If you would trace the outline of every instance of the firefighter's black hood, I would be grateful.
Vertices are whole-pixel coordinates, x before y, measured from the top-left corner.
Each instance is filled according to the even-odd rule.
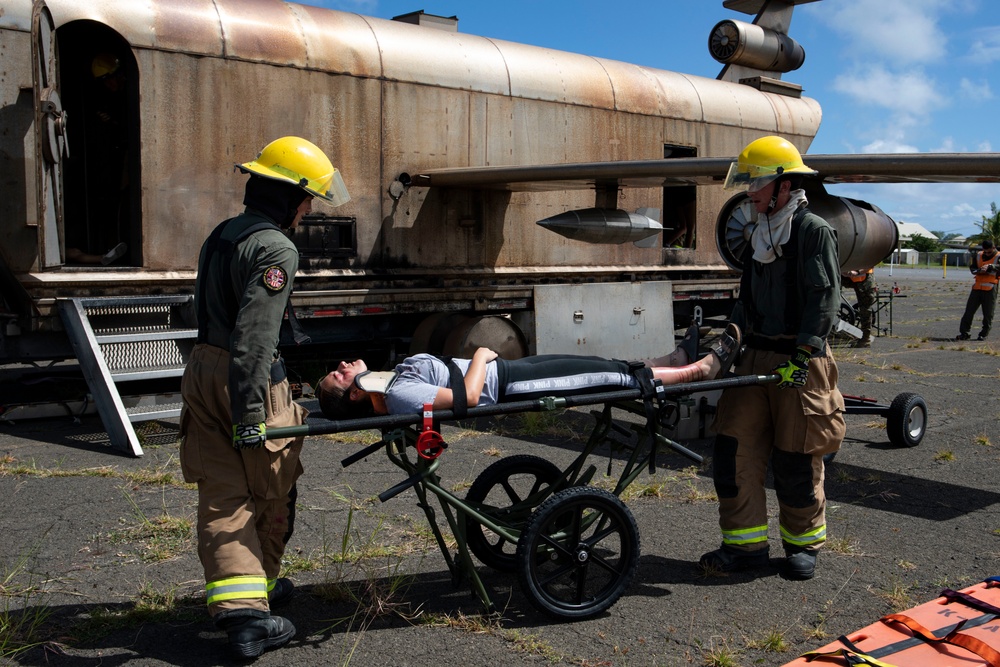
[[[246,185],[245,196],[243,201],[244,205],[261,213],[272,219],[283,229],[287,229],[294,220],[297,208],[309,194],[292,184],[251,174]]]

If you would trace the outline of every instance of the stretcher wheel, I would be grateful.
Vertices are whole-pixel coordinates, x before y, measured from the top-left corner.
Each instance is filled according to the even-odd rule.
[[[637,525],[631,512],[618,497],[604,490],[586,486],[578,486],[559,491],[541,505],[533,514],[517,544],[517,571],[521,588],[533,606],[550,616],[563,619],[584,619],[600,614],[612,606],[630,585],[638,565],[640,545]]]
[[[504,458],[493,463],[478,476],[466,494],[466,501],[483,505],[482,512],[499,523],[521,531],[535,508],[550,494],[550,487],[561,475],[560,469],[546,459],[530,455],[517,455]],[[516,544],[508,541],[471,517],[466,517],[466,536],[468,548],[484,564],[501,572],[513,572],[516,568]]]
[[[914,447],[920,443],[925,434],[927,421],[927,409],[925,401],[917,394],[908,392],[897,395],[891,403],[886,415],[886,429],[890,442],[897,447]]]

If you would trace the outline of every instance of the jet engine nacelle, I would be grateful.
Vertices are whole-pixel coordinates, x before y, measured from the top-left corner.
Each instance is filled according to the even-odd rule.
[[[804,63],[805,55],[804,49],[794,40],[787,35],[757,25],[729,19],[719,22],[712,30],[709,37],[709,51],[715,60],[728,65],[739,65],[760,70],[785,73],[798,69]]]
[[[833,196],[823,190],[812,191],[806,190],[810,210],[826,220],[837,233],[841,271],[867,270],[880,262],[892,252],[898,242],[898,226],[892,219],[877,207],[866,202]],[[717,221],[716,238],[720,253],[727,264],[734,269],[742,270],[743,255],[756,222],[757,214],[752,202],[744,192],[730,199],[724,206]]]

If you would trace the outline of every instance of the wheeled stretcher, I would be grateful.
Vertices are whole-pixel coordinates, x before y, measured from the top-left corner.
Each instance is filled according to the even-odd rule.
[[[638,565],[640,545],[637,522],[619,496],[645,469],[655,473],[655,456],[659,445],[668,446],[700,463],[701,457],[663,435],[664,425],[674,419],[679,398],[689,394],[778,381],[777,375],[735,377],[692,383],[533,400],[469,408],[463,419],[523,412],[540,412],[586,405],[604,406],[591,412],[597,421],[582,451],[564,471],[540,456],[515,455],[493,463],[477,477],[463,500],[442,485],[440,475],[441,457],[447,446],[440,434],[439,423],[459,419],[452,410],[431,412],[428,405],[423,415],[392,415],[340,421],[316,421],[300,426],[270,429],[267,437],[280,438],[374,429],[382,431],[382,440],[342,460],[345,468],[383,448],[390,461],[405,472],[407,478],[378,495],[383,503],[412,487],[455,582],[465,579],[489,611],[494,611],[493,597],[478,574],[472,556],[498,571],[515,572],[525,595],[538,610],[559,619],[584,619],[608,610],[629,587]],[[623,446],[613,433],[638,435],[612,492],[590,486],[598,468],[587,460],[601,444],[611,439],[616,446]],[[457,555],[448,548],[428,495],[434,495],[457,545]],[[645,423],[615,421],[615,409],[645,417]]]

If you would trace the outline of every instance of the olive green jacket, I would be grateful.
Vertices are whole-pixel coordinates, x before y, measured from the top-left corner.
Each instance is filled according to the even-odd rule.
[[[749,245],[745,254],[740,297],[731,320],[748,334],[770,337],[795,337],[796,345],[810,345],[821,355],[839,310],[840,294],[840,272],[837,234],[826,221],[802,207],[794,214],[792,237],[781,249],[781,256],[766,265],[752,259],[752,249]]]
[[[198,323],[204,334],[203,342],[230,352],[229,387],[233,424],[253,424],[265,421],[265,402],[271,375],[271,367],[278,354],[279,333],[299,260],[298,250],[284,232],[268,217],[249,209],[245,213],[226,222],[221,237],[221,241],[231,243],[254,224],[271,223],[270,227],[254,232],[236,244],[228,264],[224,266],[227,253],[219,250],[210,253],[208,240],[201,249],[196,290],[196,310],[204,320]],[[204,292],[205,302],[199,302]]]

